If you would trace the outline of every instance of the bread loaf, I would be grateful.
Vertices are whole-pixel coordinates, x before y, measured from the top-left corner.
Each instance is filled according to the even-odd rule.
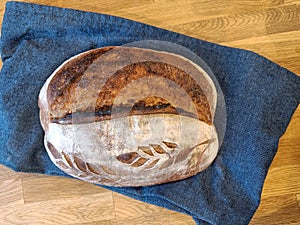
[[[49,156],[54,164],[66,173],[83,180],[98,184],[113,186],[140,186],[151,185],[174,181],[186,178],[196,174],[209,166],[217,155],[218,149],[218,136],[213,121],[216,106],[217,94],[213,83],[205,71],[191,61],[179,55],[140,48],[111,46],[91,50],[77,55],[63,63],[46,81],[40,92],[39,98],[40,116],[41,124],[45,132],[44,144]]]

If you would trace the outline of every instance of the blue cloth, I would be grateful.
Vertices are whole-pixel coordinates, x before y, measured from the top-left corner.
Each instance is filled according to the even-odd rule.
[[[43,146],[43,131],[40,125],[37,98],[40,89],[48,76],[65,60],[81,52],[94,48],[111,45],[122,45],[129,42],[148,39],[173,42],[190,49],[204,60],[216,76],[224,93],[227,113],[227,127],[224,140],[219,153],[212,166],[195,176],[181,181],[154,186],[133,188],[108,188],[115,191],[142,201],[161,206],[190,215],[198,225],[211,224],[248,224],[259,204],[262,188],[268,169],[277,150],[279,138],[284,132],[300,100],[300,78],[294,74],[263,57],[249,51],[225,47],[126,19],[106,15],[17,2],[7,2],[2,28],[1,51],[3,66],[0,77],[0,163],[16,171],[41,173],[53,175],[68,176],[52,164]]]

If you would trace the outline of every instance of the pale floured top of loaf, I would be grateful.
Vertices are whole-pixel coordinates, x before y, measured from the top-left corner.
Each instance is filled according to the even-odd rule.
[[[191,176],[206,168],[217,155],[218,141],[214,126],[208,125],[194,118],[185,116],[165,114],[154,114],[142,116],[131,116],[129,121],[125,118],[119,118],[115,120],[108,120],[92,123],[63,125],[55,123],[50,123],[48,134],[44,141],[53,162],[66,172],[75,177],[94,183],[99,183],[104,185],[123,186],[141,186],[157,184],[164,182],[169,182]],[[126,129],[118,129],[121,127],[126,127]]]

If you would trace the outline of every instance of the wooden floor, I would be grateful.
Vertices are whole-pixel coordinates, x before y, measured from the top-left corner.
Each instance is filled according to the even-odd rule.
[[[300,0],[184,0],[107,0],[97,1],[67,0],[27,0],[23,1],[104,13],[125,17],[199,38],[225,45],[253,50],[263,55],[294,72],[300,75]],[[77,180],[40,175],[20,174],[11,171],[1,165],[0,170],[0,224],[6,225],[15,224],[54,224],[133,225],[191,225],[196,223],[188,216],[147,204],[139,202],[112,192]],[[255,225],[280,225],[300,225],[300,107],[298,107],[285,134],[281,139],[278,152],[269,171],[264,187],[260,206],[250,224]],[[0,0],[0,10],[1,22],[6,0]]]

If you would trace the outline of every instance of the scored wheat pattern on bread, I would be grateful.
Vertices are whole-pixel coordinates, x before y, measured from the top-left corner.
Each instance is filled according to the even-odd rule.
[[[82,178],[86,179],[90,182],[95,183],[100,182],[107,183],[111,182],[111,180],[105,177],[109,177],[106,175],[112,176],[116,175],[116,173],[108,168],[104,166],[97,166],[91,163],[85,162],[82,157],[80,153],[69,154],[65,152],[64,151],[60,152],[49,142],[47,142],[48,151],[52,154],[56,163],[61,169],[67,173],[76,173],[78,178]]]
[[[159,169],[166,168],[174,163],[178,163],[186,159],[193,150],[198,146],[208,144],[210,140],[206,140],[190,148],[185,149],[178,154],[174,156],[174,151],[178,146],[176,143],[163,141],[162,144],[151,144],[148,146],[139,146],[138,151],[122,154],[117,156],[117,160],[121,162],[129,165],[133,167],[144,167],[145,169],[149,169],[156,166],[161,159],[163,159],[159,156],[163,154],[167,156],[167,160],[160,165]]]
[[[149,169],[155,166],[161,159],[160,155],[164,154],[168,156],[168,158],[170,158],[173,150],[174,151],[177,147],[177,143],[163,141],[162,144],[151,144],[148,146],[139,146],[137,150],[139,150],[138,151],[122,154],[117,156],[117,160],[118,160],[123,163],[127,164],[133,167],[139,167],[144,166],[145,169]]]
[[[187,159],[192,151],[199,146],[206,145],[202,152],[198,153],[198,156],[201,156],[204,152],[210,141],[211,140],[206,140],[190,148],[186,148],[178,154],[174,154],[174,152],[178,146],[176,143],[172,142],[163,141],[161,145],[155,144],[151,144],[148,146],[139,146],[137,151],[125,153],[117,156],[116,159],[120,162],[129,166],[133,168],[141,168],[145,170],[151,169],[157,165],[161,161],[165,161],[161,163],[158,169],[164,169],[172,165],[172,164],[181,162]],[[99,182],[104,183],[110,183],[114,182],[109,178],[112,177],[117,176],[116,172],[105,166],[101,165],[95,165],[86,161],[80,153],[69,154],[64,151],[60,152],[49,142],[47,142],[47,148],[54,158],[57,166],[58,166],[64,171],[68,173],[72,172],[77,175],[78,178],[84,179],[90,182],[95,183]],[[162,155],[167,156],[167,159],[159,157]]]

